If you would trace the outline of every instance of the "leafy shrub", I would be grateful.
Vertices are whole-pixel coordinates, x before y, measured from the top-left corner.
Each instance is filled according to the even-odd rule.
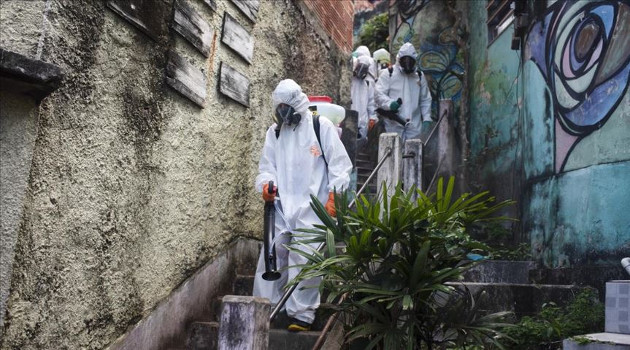
[[[488,257],[493,260],[501,260],[516,261],[529,260],[532,258],[531,249],[531,245],[527,243],[514,243],[511,230],[505,227],[501,223],[493,222],[488,223],[482,223],[475,225],[471,228],[471,236],[476,239],[485,243],[492,249]]]
[[[581,292],[564,308],[559,307],[553,303],[544,304],[542,310],[538,315],[531,317],[524,317],[513,327],[507,328],[503,331],[512,339],[506,343],[506,348],[517,350],[551,350],[562,349],[562,340],[573,336],[601,331],[604,327],[604,305],[598,300],[596,290],[588,289]]]
[[[381,48],[389,50],[388,40],[389,34],[388,13],[382,13],[371,18],[365,22],[362,26],[355,45],[355,48],[362,45],[366,46],[373,52]]]
[[[465,194],[458,198],[452,198],[455,178],[451,177],[445,188],[443,179],[439,179],[436,194],[428,196],[414,188],[404,193],[398,185],[393,196],[380,202],[370,202],[363,195],[357,200],[356,210],[349,210],[347,197],[336,198],[337,220],[330,217],[320,202],[314,196],[312,206],[323,223],[312,230],[304,230],[310,238],[293,244],[303,245],[302,250],[294,246],[289,248],[306,257],[311,264],[300,266],[302,270],[295,282],[314,277],[324,277],[320,287],[323,292],[328,292],[328,304],[340,299],[339,309],[345,316],[347,343],[362,342],[361,349],[432,349],[471,344],[495,343],[499,335],[497,319],[504,314],[481,316],[477,314],[473,296],[465,290],[457,289],[447,283],[459,280],[463,272],[477,263],[466,258],[467,254],[478,250],[485,251],[489,249],[486,245],[471,238],[466,231],[473,223],[506,219],[490,216],[501,208],[512,203],[508,201],[495,204],[495,199],[485,192],[475,195]],[[311,248],[306,243],[325,242],[326,248],[321,252]],[[383,185],[383,193],[387,193],[387,188]]]

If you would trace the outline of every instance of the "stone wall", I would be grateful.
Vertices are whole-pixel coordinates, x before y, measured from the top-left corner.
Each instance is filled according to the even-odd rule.
[[[3,48],[59,65],[67,74],[60,88],[42,102],[39,108],[38,130],[20,223],[1,349],[102,349],[131,328],[191,274],[239,236],[258,237],[262,234],[262,204],[253,188],[259,154],[267,127],[271,124],[271,92],[279,80],[290,77],[301,83],[306,94],[328,94],[341,104],[349,103],[348,49],[338,47],[306,7],[291,1],[261,1],[256,23],[248,20],[231,1],[216,1],[216,11],[199,0],[186,1],[214,30],[211,55],[207,58],[170,29],[153,40],[101,2],[58,0],[31,2],[16,0],[0,3],[0,44]],[[165,84],[166,52],[175,50],[203,72],[207,79],[205,108],[200,108]],[[254,37],[254,54],[250,65],[221,43],[223,13],[228,12]],[[250,108],[241,106],[218,92],[219,63],[226,62],[250,79]],[[152,17],[170,21],[172,0],[154,0]]]

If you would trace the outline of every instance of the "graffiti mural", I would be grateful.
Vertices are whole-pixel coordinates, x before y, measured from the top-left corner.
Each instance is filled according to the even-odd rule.
[[[571,152],[580,141],[605,125],[609,118],[617,109],[627,91],[630,71],[630,3],[626,0],[609,1],[580,1],[576,2],[560,1],[549,7],[543,19],[532,27],[528,36],[528,42],[530,49],[530,59],[536,64],[547,83],[552,96],[555,113],[555,171],[562,172]]]
[[[397,52],[401,45],[410,41],[420,53],[419,62],[419,67],[426,75],[430,83],[432,95],[436,104],[438,99],[451,99],[455,101],[460,101],[462,84],[460,79],[464,72],[462,54],[458,44],[462,37],[458,19],[451,17],[445,9],[446,4],[441,1],[419,0],[397,0],[395,4],[397,9],[396,16],[396,27],[395,32],[392,36],[391,47],[393,53]]]

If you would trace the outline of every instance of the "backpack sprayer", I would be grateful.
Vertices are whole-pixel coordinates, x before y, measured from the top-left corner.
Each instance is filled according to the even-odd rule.
[[[274,201],[269,202],[265,202],[264,211],[264,251],[265,271],[262,275],[263,280],[272,281],[279,279],[281,275],[277,270],[276,259],[276,253],[274,241],[275,237],[275,210]],[[273,194],[274,182],[269,180],[268,189],[268,193]]]

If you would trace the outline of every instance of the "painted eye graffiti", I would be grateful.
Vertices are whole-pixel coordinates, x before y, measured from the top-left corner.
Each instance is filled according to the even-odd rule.
[[[627,34],[630,30],[630,6],[619,1],[600,2],[562,3],[557,10],[549,14],[546,20],[548,30],[545,62],[547,67],[540,67],[542,71],[546,70],[547,80],[552,90],[557,106],[557,115],[562,126],[570,135],[583,136],[601,127],[616,108],[627,88],[630,69],[630,38]]]

